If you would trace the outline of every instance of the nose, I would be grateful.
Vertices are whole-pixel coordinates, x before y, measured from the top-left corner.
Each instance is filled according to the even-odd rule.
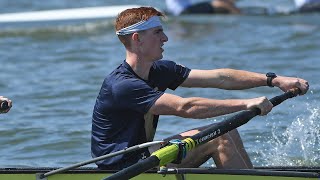
[[[163,34],[162,41],[165,42],[169,41],[168,40],[168,38],[166,34],[164,32]]]

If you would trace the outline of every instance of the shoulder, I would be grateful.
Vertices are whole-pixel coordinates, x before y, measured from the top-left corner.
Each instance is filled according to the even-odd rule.
[[[120,81],[120,79],[112,84],[112,89],[117,91],[120,92],[131,92],[127,90],[129,89],[133,90],[135,89],[143,87],[147,85],[143,80],[136,78],[122,78]]]
[[[174,72],[174,73],[183,71],[189,69],[189,68],[181,64],[177,64],[176,62],[168,60],[161,60],[159,61],[158,61],[154,63],[152,69],[150,70],[157,72]]]
[[[175,62],[168,60],[161,60],[157,61],[154,63],[152,68],[157,69],[165,69],[175,66],[176,64]]]
[[[168,70],[174,68],[181,67],[185,68],[185,66],[181,64],[179,64],[173,61],[167,60],[160,60],[154,63],[152,68],[157,69]]]
[[[104,81],[104,84],[109,86],[113,88],[113,89],[118,88],[124,88],[136,85],[138,83],[136,82],[141,82],[142,80],[138,78],[129,70],[123,65],[121,65],[117,68],[106,77]]]

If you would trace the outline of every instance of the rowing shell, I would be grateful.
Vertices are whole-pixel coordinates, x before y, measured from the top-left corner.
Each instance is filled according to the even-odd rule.
[[[320,168],[296,167],[271,167],[265,168],[261,167],[250,170],[233,170],[209,168],[200,168],[178,169],[169,169],[161,174],[160,174],[155,170],[151,170],[141,174],[131,179],[138,180],[174,180],[185,179],[189,180],[198,179],[205,180],[209,179],[230,180],[292,180],[315,179],[319,179]],[[79,180],[100,180],[114,173],[113,171],[101,170],[94,168],[81,168],[63,173],[59,174],[55,174],[41,179],[40,175],[53,169],[51,168],[5,168],[0,170],[0,179],[7,180]]]
[[[103,18],[114,17],[118,15],[118,13],[126,9],[132,8],[139,7],[138,5],[121,5],[117,6],[106,6],[98,7],[80,8],[70,9],[52,10],[42,11],[28,12],[14,13],[0,14],[0,23],[15,23],[28,22],[49,21],[60,21],[67,20],[90,19],[99,19]]]
[[[54,25],[73,22],[84,22],[112,18],[116,17],[119,13],[126,9],[140,7],[139,5],[120,5],[116,6],[106,6],[96,7],[78,8],[70,9],[50,10],[29,12],[9,13],[4,14],[0,14],[0,27],[4,28],[25,27],[27,24],[27,27],[34,27],[38,25],[43,26],[49,24],[49,25],[54,24]]]

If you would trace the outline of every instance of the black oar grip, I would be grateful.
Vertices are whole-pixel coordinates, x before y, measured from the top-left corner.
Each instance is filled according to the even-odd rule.
[[[4,111],[10,108],[9,107],[9,106],[7,101],[3,101],[0,105],[0,111]]]
[[[277,96],[273,97],[275,98],[270,99],[270,102],[274,105],[272,106],[276,106],[278,105],[284,101],[288,99],[296,96],[300,94],[301,92],[301,90],[297,88],[294,88],[281,95]]]
[[[301,90],[297,88],[294,88],[280,95],[276,96],[271,99],[270,100],[270,101],[273,105],[274,107],[280,104],[284,101],[290,98],[292,98],[300,94],[301,92]],[[251,109],[256,112],[256,116],[257,115],[261,114],[261,110],[258,108],[253,108],[255,109]]]
[[[160,161],[156,156],[151,156],[135,164],[112,175],[102,180],[127,180],[140,174],[159,165]]]

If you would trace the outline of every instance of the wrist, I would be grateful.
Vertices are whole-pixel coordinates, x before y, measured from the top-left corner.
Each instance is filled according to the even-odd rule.
[[[275,85],[274,79],[278,76],[276,74],[272,72],[268,72],[267,74],[266,72],[267,81],[266,79],[267,85],[267,86],[272,87],[276,86]]]

